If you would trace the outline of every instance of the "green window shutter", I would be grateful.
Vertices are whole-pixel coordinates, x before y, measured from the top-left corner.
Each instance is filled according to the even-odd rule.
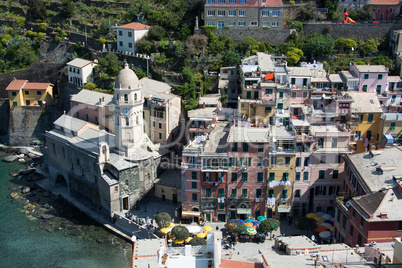
[[[210,188],[206,188],[206,197],[211,197],[211,189]]]
[[[274,190],[270,189],[272,190],[269,190],[268,195],[269,199],[270,198],[274,197]]]
[[[304,181],[308,181],[309,173],[308,172],[304,172],[303,175],[303,179]]]
[[[296,181],[300,181],[300,172],[296,172],[295,179]]]
[[[248,194],[247,191],[248,193],[247,189],[242,189],[242,197],[247,197],[248,195]]]
[[[237,143],[233,143],[232,146],[232,152],[237,152],[238,150],[238,144]]]
[[[369,74],[364,74],[364,79],[369,79]]]
[[[247,182],[248,178],[248,173],[242,173],[242,180],[243,182]]]
[[[192,172],[192,180],[197,180],[197,172]]]
[[[394,123],[391,123],[390,129],[393,130],[395,130],[396,124],[397,123],[392,122]]]
[[[288,197],[287,192],[287,190],[282,190],[282,198],[287,198]]]
[[[203,181],[206,181],[206,173],[203,173]]]
[[[224,197],[224,189],[223,188],[219,188],[218,191],[218,197]]]
[[[237,197],[237,189],[232,189],[231,192],[231,197]]]
[[[333,177],[334,179],[338,178],[339,171],[337,170],[333,170]]]
[[[229,167],[232,167],[233,163],[232,165],[233,159],[232,157],[229,157]]]
[[[258,157],[258,162],[257,166],[262,166],[263,162],[263,157]]]
[[[283,92],[279,92],[279,98],[283,98]]]
[[[192,182],[192,189],[197,189],[197,182]]]
[[[302,158],[298,157],[296,159],[296,167],[300,167],[301,165],[301,159]]]
[[[325,170],[319,170],[319,179],[324,179],[325,175]]]
[[[248,152],[248,143],[243,143],[243,152]]]
[[[256,198],[260,198],[262,195],[261,189],[256,189]]]
[[[263,182],[263,174],[265,173],[259,172],[257,175],[257,181],[261,182],[262,180]]]
[[[260,153],[264,152],[264,144],[258,144],[258,152]]]
[[[236,173],[232,173],[232,177],[231,180],[232,182],[236,182],[237,180],[237,178],[238,174]]]
[[[275,179],[275,173],[269,173],[269,181],[274,181]]]
[[[286,173],[283,173],[283,178],[282,179],[283,181],[287,181],[288,179],[288,175],[290,174]]]
[[[363,85],[363,92],[367,92],[367,85]]]

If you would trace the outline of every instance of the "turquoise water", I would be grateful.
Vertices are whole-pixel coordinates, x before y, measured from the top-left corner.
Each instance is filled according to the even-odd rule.
[[[123,268],[131,266],[131,249],[125,249],[121,246],[115,246],[107,242],[99,243],[94,239],[68,235],[62,231],[49,232],[45,230],[37,230],[38,221],[29,221],[24,213],[18,203],[14,203],[7,197],[11,192],[9,188],[14,185],[12,177],[8,174],[24,167],[17,163],[6,163],[2,161],[3,157],[1,155],[0,160],[0,267],[35,267],[74,268],[84,267],[87,268]],[[104,237],[110,237],[112,236],[100,227],[96,227],[96,233],[100,234]],[[92,236],[89,232],[88,236]]]

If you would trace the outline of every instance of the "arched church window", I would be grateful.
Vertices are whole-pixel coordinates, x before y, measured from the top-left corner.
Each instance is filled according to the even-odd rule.
[[[136,116],[136,123],[138,126],[139,122],[139,118],[140,117]]]
[[[134,94],[134,99],[137,100],[137,93]]]
[[[129,126],[129,117],[126,117],[126,126]]]
[[[124,100],[127,104],[128,100],[128,94],[124,94]]]

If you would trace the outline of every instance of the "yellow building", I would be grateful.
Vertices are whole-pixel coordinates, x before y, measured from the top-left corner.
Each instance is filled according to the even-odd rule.
[[[270,150],[268,175],[266,214],[267,218],[287,219],[292,210],[293,192],[293,188],[295,176],[295,161],[296,157],[295,134],[291,131],[287,131],[284,126],[273,126],[270,139],[272,146],[271,152]]]
[[[10,103],[10,108],[12,109],[16,107],[31,106],[35,106],[39,107],[47,104],[49,105],[53,103],[53,85],[50,83],[42,83],[28,82],[28,80],[18,80],[14,79],[7,87],[9,101]]]
[[[181,171],[177,169],[168,169],[161,174],[155,183],[154,196],[164,201],[169,201],[173,204],[182,203],[181,175]]]
[[[382,131],[381,126],[381,117],[383,112],[377,97],[377,93],[373,92],[347,92],[352,97],[354,101],[351,105],[352,121],[349,122],[349,125],[351,133],[351,145],[354,145],[355,154],[365,152],[366,149],[370,150],[374,148],[374,147],[379,148],[382,137],[381,136]]]
[[[400,113],[384,113],[382,117],[381,118],[382,138],[381,143],[382,147],[396,143],[400,144],[401,142],[402,144],[402,114]],[[391,134],[392,138],[390,136]]]

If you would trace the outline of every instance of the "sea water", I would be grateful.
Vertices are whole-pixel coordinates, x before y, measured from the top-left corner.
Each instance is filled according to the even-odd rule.
[[[49,232],[45,230],[37,230],[36,227],[39,221],[29,221],[26,216],[17,203],[13,203],[8,197],[11,192],[10,187],[14,185],[13,178],[8,174],[24,167],[21,163],[6,163],[2,161],[4,156],[0,156],[0,267],[24,267],[81,268],[106,268],[110,267],[117,268],[122,268],[131,267],[131,249],[111,245],[110,243],[99,243],[91,239],[87,239],[77,236],[70,236],[63,232],[59,231]],[[98,227],[96,232],[107,232]]]

